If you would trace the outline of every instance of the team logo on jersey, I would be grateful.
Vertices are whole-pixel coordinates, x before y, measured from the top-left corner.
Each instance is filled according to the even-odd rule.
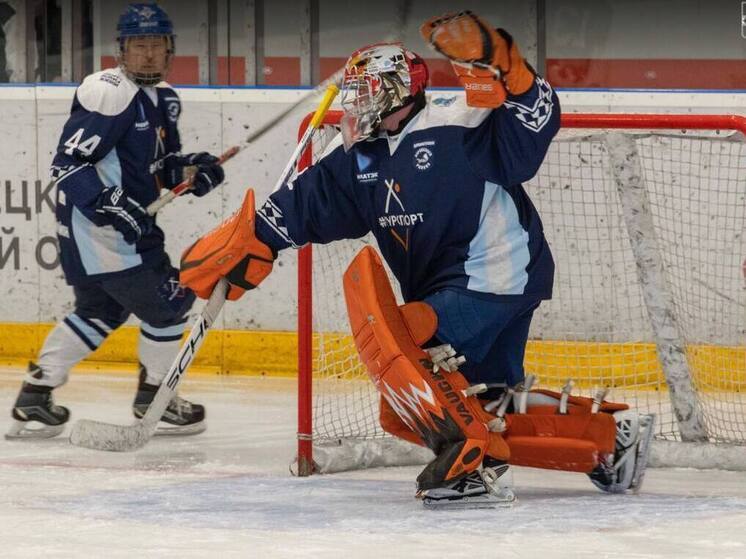
[[[146,131],[150,128],[150,124],[145,113],[143,105],[138,101],[138,116],[140,120],[135,122],[135,129],[138,131]]]
[[[152,16],[156,14],[156,12],[149,7],[145,5],[139,12],[139,13],[142,17],[146,19],[150,19]]]
[[[167,103],[166,109],[169,120],[173,123],[176,123],[180,115],[180,103],[178,97],[165,97],[164,99]]]
[[[413,144],[413,148],[415,149],[414,156],[414,163],[416,168],[421,171],[427,170],[432,166],[433,154],[432,150],[430,148],[435,145],[435,141],[424,141]]]
[[[356,160],[359,173],[355,174],[358,181],[364,183],[376,182],[378,179],[378,171],[370,170],[370,168],[373,163],[373,158],[362,153],[356,151]]]
[[[155,148],[154,159],[156,159],[166,153],[165,143],[164,142],[166,135],[165,129],[161,126],[156,126],[156,144]]]
[[[384,183],[387,190],[386,199],[384,209],[384,215],[379,216],[379,226],[384,229],[388,229],[396,241],[401,244],[405,251],[408,250],[411,229],[417,224],[424,221],[424,214],[420,212],[415,213],[407,212],[399,195],[402,189],[400,185],[393,179],[385,179]]]

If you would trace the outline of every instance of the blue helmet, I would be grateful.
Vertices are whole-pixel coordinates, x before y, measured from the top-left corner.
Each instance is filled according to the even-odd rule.
[[[119,64],[129,78],[139,85],[144,86],[152,86],[164,79],[170,68],[175,50],[174,44],[173,25],[166,12],[155,3],[135,3],[129,5],[120,17],[117,26],[117,38],[119,45]],[[128,39],[146,36],[154,36],[165,37],[167,42],[167,56],[161,68],[145,70],[139,63],[133,63],[132,57],[128,55]]]
[[[151,35],[160,35],[173,36],[173,25],[166,12],[155,3],[135,3],[129,5],[125,11],[120,15],[117,26],[117,38],[121,40],[128,37]]]

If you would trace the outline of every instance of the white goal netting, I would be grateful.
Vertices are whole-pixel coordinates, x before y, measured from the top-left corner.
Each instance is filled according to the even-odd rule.
[[[732,131],[712,132],[671,125],[672,130],[638,131],[623,130],[619,128],[563,130],[554,142],[537,176],[525,185],[540,214],[556,263],[554,298],[541,304],[534,316],[525,362],[527,372],[536,374],[542,387],[559,389],[569,377],[576,381],[576,393],[588,395],[601,386],[612,388],[607,399],[624,401],[642,412],[657,413],[657,439],[746,445],[746,290],[740,264],[746,255],[746,168],[746,148],[740,135]],[[378,397],[357,357],[350,337],[341,282],[344,269],[367,240],[313,246],[313,436],[315,444],[329,448],[346,441],[387,441],[377,422]],[[337,130],[330,124],[313,149],[316,155]]]

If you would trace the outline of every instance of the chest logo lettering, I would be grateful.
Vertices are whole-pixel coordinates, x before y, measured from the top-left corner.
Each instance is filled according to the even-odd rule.
[[[379,226],[383,229],[388,229],[391,234],[398,243],[403,247],[405,251],[408,250],[411,228],[417,224],[424,221],[424,214],[421,212],[415,213],[407,212],[399,194],[401,193],[401,186],[393,179],[385,179],[384,181],[387,191],[384,211],[384,215],[379,216]]]

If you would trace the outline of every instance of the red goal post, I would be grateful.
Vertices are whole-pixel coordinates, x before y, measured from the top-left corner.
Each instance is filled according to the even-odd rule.
[[[313,407],[314,320],[313,283],[313,248],[309,245],[298,251],[298,455],[297,475],[310,475],[314,470],[314,453],[313,446],[314,430]],[[696,134],[705,131],[721,131],[724,135],[739,132],[746,138],[746,117],[732,115],[662,114],[564,113],[561,119],[562,130],[581,129],[590,133],[607,133],[611,131],[668,131],[676,135]],[[698,404],[687,401],[677,407],[677,403],[672,403],[673,415],[680,419],[677,438],[686,441],[704,442],[710,437],[696,421],[699,416]],[[686,376],[688,365],[679,363],[671,366],[669,371],[663,366],[667,384],[675,383],[675,390],[690,395],[698,390]],[[659,331],[665,331],[671,324],[652,325],[652,334],[658,351],[676,351],[678,341],[662,339]],[[634,258],[638,260],[638,273],[652,275],[652,283],[660,282],[660,287],[666,282],[655,277],[656,270],[640,271],[639,260],[645,247],[633,247]],[[325,126],[338,126],[342,111],[329,111],[324,120]],[[313,148],[309,146],[298,165],[300,171],[312,163]],[[649,293],[643,288],[642,298],[648,303],[657,297],[670,298],[665,292],[661,295],[660,290]],[[312,115],[308,114],[299,128],[299,137],[303,134]],[[687,425],[679,416],[687,414],[695,418],[695,423]],[[623,147],[619,155],[621,161],[630,159]],[[617,182],[628,179],[616,177]],[[344,297],[340,291],[335,297]],[[552,245],[550,230],[548,236]]]

